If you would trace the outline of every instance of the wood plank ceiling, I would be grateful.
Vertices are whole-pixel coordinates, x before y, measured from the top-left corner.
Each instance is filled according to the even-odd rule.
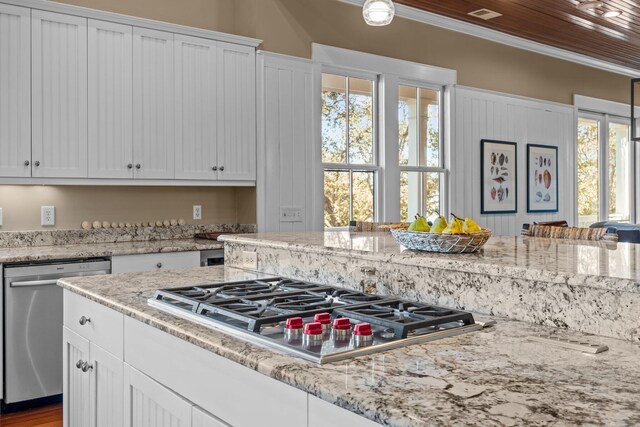
[[[499,31],[634,69],[640,70],[640,0],[601,0],[602,5],[592,10],[583,10],[576,7],[587,0],[412,0],[395,0],[396,3],[405,5],[486,27]],[[489,20],[484,20],[467,14],[482,8],[490,9],[503,15]],[[623,12],[620,16],[607,18],[603,13],[615,10]]]

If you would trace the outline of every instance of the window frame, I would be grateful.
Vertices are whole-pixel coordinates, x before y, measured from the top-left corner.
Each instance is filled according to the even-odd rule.
[[[349,211],[350,221],[353,221],[353,172],[373,172],[373,181],[374,185],[373,198],[373,221],[377,221],[380,213],[381,198],[380,184],[381,180],[379,178],[381,168],[379,161],[379,120],[378,107],[380,78],[377,73],[355,70],[346,67],[326,66],[322,66],[320,72],[320,78],[325,74],[330,74],[347,78],[346,91],[347,112],[346,119],[346,163],[324,162],[322,158],[322,152],[320,156],[323,181],[325,172],[335,171],[340,172],[349,172]],[[372,148],[372,156],[373,162],[370,164],[362,164],[350,163],[349,154],[349,128],[350,124],[349,117],[349,88],[348,79],[353,78],[364,80],[369,80],[373,82],[372,123],[372,137],[373,141]],[[345,230],[350,227],[349,226],[329,227],[324,227],[325,229],[336,230]],[[320,85],[320,100],[322,96],[322,85]],[[323,225],[324,223],[324,203],[322,204],[323,214]],[[322,135],[319,142],[322,148]],[[324,183],[323,185],[323,195],[324,193]]]
[[[599,199],[598,208],[598,221],[610,221],[609,216],[610,187],[609,172],[609,138],[610,124],[624,124],[629,126],[629,132],[631,131],[631,121],[629,117],[603,112],[598,112],[579,109],[576,118],[576,136],[579,119],[583,119],[597,121],[600,127],[598,137],[598,182],[599,188],[598,195]],[[629,134],[629,146],[630,154],[628,160],[628,165],[630,173],[630,179],[628,184],[629,190],[629,223],[638,223],[638,205],[640,198],[634,193],[639,179],[639,172],[636,166],[638,159],[637,143],[632,142]],[[575,201],[576,223],[579,223],[579,210],[577,192],[579,189],[577,186],[577,158],[576,160],[576,197]],[[577,150],[577,136],[575,142]]]
[[[404,86],[412,87],[416,89],[416,111],[420,112],[420,98],[418,94],[419,89],[426,89],[438,92],[439,118],[439,167],[427,166],[419,166],[401,165],[398,160],[398,167],[399,173],[406,172],[431,173],[440,173],[439,192],[440,214],[448,215],[445,208],[448,204],[448,173],[445,145],[447,141],[445,133],[445,96],[446,86],[411,79],[399,78],[397,81],[397,87]],[[421,210],[424,206],[425,197],[424,190],[424,179],[420,179],[420,190]],[[417,139],[420,140],[420,125],[418,129]],[[396,103],[396,108],[400,101],[399,92]],[[426,216],[430,213],[421,212],[422,215]],[[409,217],[408,220],[412,217],[408,212]]]

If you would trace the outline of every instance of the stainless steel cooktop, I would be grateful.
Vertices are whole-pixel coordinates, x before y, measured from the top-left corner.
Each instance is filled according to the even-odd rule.
[[[148,302],[153,307],[257,343],[321,364],[460,334],[481,329],[482,325],[475,322],[472,314],[468,312],[383,296],[368,294],[338,287],[321,285],[284,278],[275,277],[266,279],[209,284],[197,286],[158,290]]]

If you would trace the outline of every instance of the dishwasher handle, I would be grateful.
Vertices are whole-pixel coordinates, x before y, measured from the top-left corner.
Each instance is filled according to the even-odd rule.
[[[43,286],[56,285],[58,280],[59,279],[48,279],[46,280],[23,281],[11,282],[9,286],[12,288],[35,287],[39,286]]]

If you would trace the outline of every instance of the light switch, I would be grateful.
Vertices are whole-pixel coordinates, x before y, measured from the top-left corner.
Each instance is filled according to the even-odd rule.
[[[304,215],[302,207],[281,207],[280,222],[304,222]]]

